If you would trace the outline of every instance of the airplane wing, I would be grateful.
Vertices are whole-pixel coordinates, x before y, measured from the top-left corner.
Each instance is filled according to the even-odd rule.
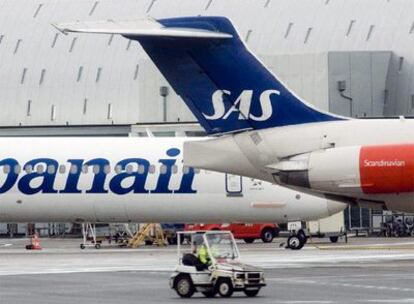
[[[233,37],[231,34],[219,32],[214,30],[210,30],[191,28],[181,28],[165,27],[165,26],[153,19],[149,18],[147,19],[143,19],[124,21],[116,21],[112,20],[89,22],[56,23],[51,23],[55,28],[64,34],[71,32],[84,33],[107,34],[116,34],[133,37],[155,37],[192,38],[229,39]]]

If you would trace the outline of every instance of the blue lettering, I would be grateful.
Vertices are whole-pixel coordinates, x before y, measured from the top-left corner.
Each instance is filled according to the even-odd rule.
[[[105,166],[109,166],[109,160],[102,158],[97,158],[90,160],[85,163],[85,159],[68,159],[68,172],[63,190],[58,191],[55,187],[56,176],[59,164],[56,160],[48,158],[40,158],[31,160],[26,163],[24,167],[31,166],[35,171],[26,174],[19,178],[19,174],[15,169],[19,164],[17,160],[12,158],[7,158],[0,161],[0,167],[4,167],[8,166],[9,170],[3,170],[6,176],[2,185],[0,185],[0,194],[5,193],[12,189],[16,183],[20,192],[28,195],[32,195],[38,193],[54,193],[77,194],[85,192],[80,187],[79,181],[82,175],[82,167],[86,166],[93,170],[93,179],[89,189],[85,191],[87,193],[108,193],[109,191],[105,187],[106,178],[109,171],[105,170]],[[119,161],[117,165],[124,171],[113,175],[109,183],[109,190],[116,194],[122,195],[130,193],[146,193],[163,194],[174,193],[178,194],[193,193],[198,193],[193,188],[193,184],[195,177],[195,173],[193,168],[189,168],[188,172],[183,175],[178,189],[173,191],[169,186],[173,172],[173,168],[177,161],[176,157],[180,154],[180,150],[176,148],[170,148],[166,153],[169,159],[160,159],[161,169],[157,182],[155,190],[150,191],[145,188],[146,182],[149,174],[150,164],[148,160],[141,158],[130,158]],[[125,172],[129,164],[133,164],[139,168],[133,172]],[[42,164],[42,170],[36,170]]]
[[[70,163],[69,170],[69,172],[64,189],[59,191],[61,193],[82,193],[82,191],[78,189],[78,185],[84,160],[82,159],[70,159],[69,158],[68,163]],[[71,169],[72,168],[76,168],[76,171]]]
[[[47,158],[40,158],[38,159],[34,159],[26,163],[25,166],[30,166],[34,169],[36,165],[44,164],[45,166],[43,172],[39,173],[37,172],[29,173],[24,176],[20,179],[18,183],[18,187],[21,192],[25,194],[35,194],[39,192],[46,193],[57,193],[57,191],[53,188],[56,175],[56,170],[58,166],[58,162],[55,160]],[[37,187],[31,187],[30,183],[34,180],[39,178],[43,178],[41,184]],[[53,172],[49,172],[48,167],[50,166],[54,167]]]
[[[168,188],[172,173],[172,168],[175,164],[176,163],[176,159],[161,159],[158,161],[162,164],[161,168],[164,167],[165,172],[160,172],[160,173],[156,188],[155,190],[151,191],[151,193],[173,193],[173,191]],[[172,148],[166,151],[167,155],[171,157],[176,157],[180,152],[180,150],[176,148]]]
[[[117,166],[120,166],[122,170],[126,169],[127,165],[133,163],[138,165],[138,172],[130,172],[132,173],[124,172],[120,173],[115,176],[111,179],[109,187],[111,191],[117,194],[123,195],[128,193],[132,191],[135,193],[148,193],[149,191],[145,189],[145,185],[148,174],[150,164],[147,160],[139,158],[129,158],[118,162]],[[127,187],[123,187],[122,182],[133,177],[133,182],[131,186]],[[141,167],[145,169],[141,173],[140,169]]]
[[[193,181],[194,181],[195,173],[194,168],[190,167],[189,170],[189,172],[184,174],[181,181],[180,188],[177,190],[173,192],[179,194],[184,194],[197,193],[197,191],[192,189]]]
[[[97,167],[99,171],[95,172],[94,171],[94,176],[92,185],[91,189],[87,190],[86,193],[108,193],[108,190],[104,189],[104,186],[107,174],[104,170],[105,166],[109,166],[109,161],[105,159],[101,158],[97,158],[89,161],[85,163],[85,166],[92,166],[92,168]]]
[[[13,187],[17,180],[18,176],[14,169],[18,164],[18,163],[15,159],[11,158],[10,158],[5,159],[0,161],[0,166],[9,166],[9,172],[7,173],[7,177],[4,183],[0,188],[0,194],[8,191]]]

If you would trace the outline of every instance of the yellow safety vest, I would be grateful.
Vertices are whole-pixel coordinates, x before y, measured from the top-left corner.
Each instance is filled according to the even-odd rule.
[[[210,262],[210,258],[209,258],[206,246],[203,245],[199,248],[198,253],[198,257],[201,263],[204,264],[209,264]]]

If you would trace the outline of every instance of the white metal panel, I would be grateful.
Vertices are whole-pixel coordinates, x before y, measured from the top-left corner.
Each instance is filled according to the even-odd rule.
[[[414,1],[343,0],[327,1],[273,0],[265,7],[266,1],[244,0],[219,1],[213,0],[206,11],[209,0],[156,0],[148,14],[147,10],[152,0],[141,1],[129,0],[100,0],[92,14],[90,14],[96,0],[84,0],[68,1],[62,0],[22,1],[2,0],[0,4],[0,35],[5,35],[0,45],[0,125],[37,124],[50,124],[50,106],[56,104],[57,114],[54,124],[88,124],[111,123],[106,116],[108,99],[113,103],[113,119],[115,123],[134,123],[143,119],[150,121],[160,120],[162,110],[158,102],[158,89],[166,81],[161,77],[150,85],[145,93],[140,93],[141,81],[157,72],[148,71],[148,76],[140,70],[138,81],[133,79],[136,63],[148,59],[137,43],[132,43],[127,51],[128,40],[116,36],[108,46],[108,37],[78,36],[74,50],[68,52],[75,35],[66,37],[59,35],[53,48],[51,46],[57,32],[49,25],[53,22],[88,21],[111,19],[135,19],[148,15],[159,18],[194,15],[222,15],[231,17],[244,38],[248,31],[252,31],[247,45],[261,57],[285,54],[299,54],[326,53],[332,51],[390,50],[395,54],[397,65],[390,68],[386,86],[389,93],[389,104],[385,110],[387,114],[411,114],[411,95],[413,91],[414,56],[412,52],[414,45],[414,33],[410,34]],[[323,88],[309,72],[312,62],[307,59],[302,60],[303,67],[295,66],[297,82],[303,96],[313,102],[325,95]],[[173,120],[190,120],[192,116],[175,95],[170,95],[172,113],[168,116]],[[32,116],[26,117],[26,107],[28,98],[33,100]],[[45,83],[39,87],[39,79],[42,69],[46,69]],[[82,81],[76,82],[79,65],[84,67]],[[88,99],[88,110],[85,115],[81,114],[85,97]],[[96,83],[96,70],[102,66],[102,78]],[[404,57],[403,71],[398,70],[398,57]],[[279,63],[275,70],[279,74],[288,74]],[[351,20],[356,20],[348,38],[346,33]],[[375,25],[370,39],[365,41],[370,25]],[[293,23],[289,36],[284,38],[289,22]],[[24,84],[20,84],[22,71],[27,68]],[[304,44],[307,28],[312,28],[308,41]],[[375,104],[373,113],[381,113],[380,104]],[[22,40],[16,55],[15,50],[18,39]],[[33,17],[40,3],[42,6],[36,17]],[[376,92],[374,103],[381,98]],[[346,109],[333,107],[341,113]]]

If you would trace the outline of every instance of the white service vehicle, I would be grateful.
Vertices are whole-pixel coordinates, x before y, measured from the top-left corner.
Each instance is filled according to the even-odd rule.
[[[340,237],[344,236],[346,241],[346,231],[345,226],[344,215],[343,211],[333,215],[322,219],[307,222],[307,229],[311,237],[327,237],[332,243],[336,243]]]
[[[263,271],[259,268],[244,264],[240,262],[240,254],[233,236],[230,231],[194,231],[192,232],[178,232],[178,264],[174,273],[170,279],[170,287],[175,290],[180,297],[187,298],[191,297],[196,292],[201,292],[207,297],[214,297],[217,293],[222,297],[231,297],[234,292],[243,292],[249,297],[253,297],[257,295],[262,287],[266,286]],[[198,252],[202,246],[207,253],[209,262],[208,267],[200,262],[197,256]],[[182,246],[180,240],[184,237],[190,240],[190,246]]]

